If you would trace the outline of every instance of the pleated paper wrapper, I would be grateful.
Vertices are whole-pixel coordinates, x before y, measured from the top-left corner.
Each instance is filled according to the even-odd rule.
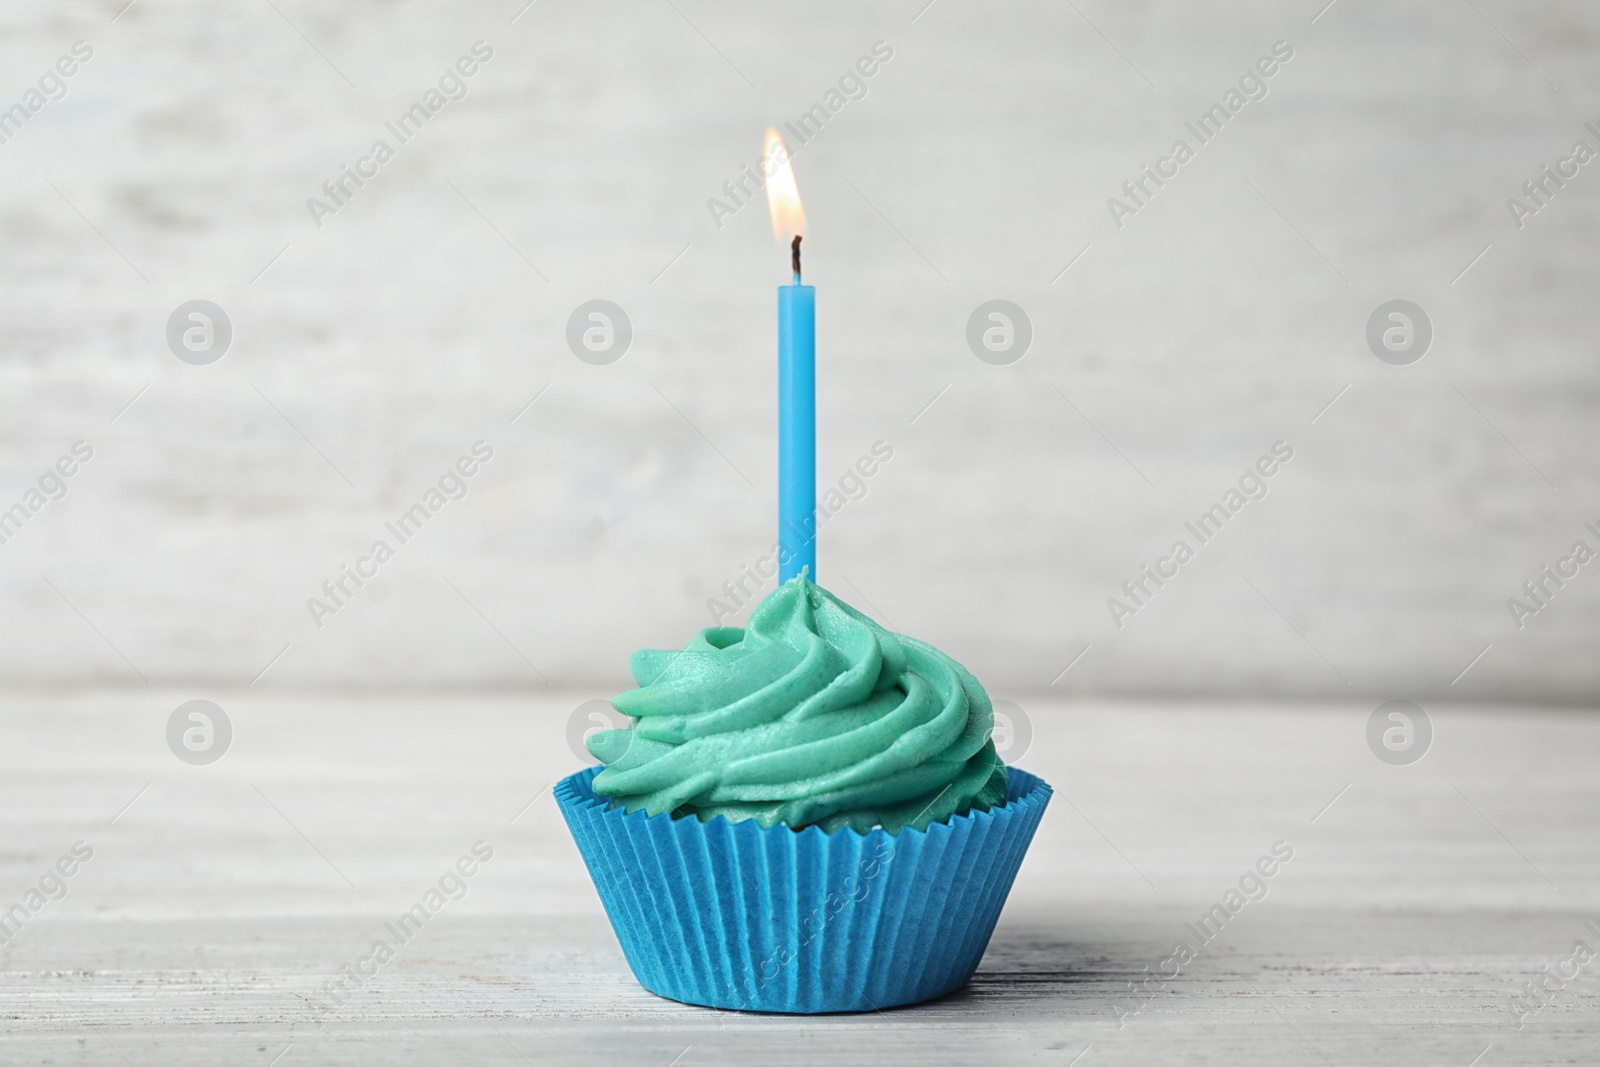
[[[967,983],[982,957],[1018,869],[1053,790],[1042,779],[1012,767],[1006,803],[917,830],[825,833],[817,827],[763,829],[754,822],[628,814],[591,790],[598,766],[564,778],[554,792],[632,971],[646,990],[679,1002],[729,1009],[798,1013],[869,1011],[919,1002],[952,992]]]

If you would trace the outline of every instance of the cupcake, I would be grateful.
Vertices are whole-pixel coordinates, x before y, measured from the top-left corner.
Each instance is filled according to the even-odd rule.
[[[613,699],[632,725],[592,735],[587,748],[603,764],[563,779],[555,793],[630,966],[643,987],[668,999],[720,1008],[804,1013],[876,1010],[936,998],[965,985],[978,964],[1051,791],[1041,779],[1002,763],[992,744],[993,710],[984,689],[964,667],[925,643],[889,632],[802,575],[780,586],[754,609],[748,627],[704,629],[680,651],[639,650],[629,662],[638,687]]]

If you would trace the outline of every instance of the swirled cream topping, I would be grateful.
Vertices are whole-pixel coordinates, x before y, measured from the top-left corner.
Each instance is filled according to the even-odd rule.
[[[780,586],[757,606],[746,628],[708,627],[679,651],[640,650],[629,661],[638,687],[615,698],[612,706],[635,721],[628,728],[594,733],[588,751],[607,766],[593,780],[593,790],[632,811],[756,821],[763,827],[819,825],[824,831],[917,828],[1004,802],[1008,775],[991,742],[993,715],[989,697],[968,670],[927,644],[889,632],[802,575]]]

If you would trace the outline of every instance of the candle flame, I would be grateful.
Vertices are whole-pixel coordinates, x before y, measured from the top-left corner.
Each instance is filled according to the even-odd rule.
[[[804,236],[806,228],[805,216],[791,164],[789,150],[776,130],[770,126],[766,134],[762,162],[766,178],[766,187],[775,237],[780,245],[788,245],[795,236]]]

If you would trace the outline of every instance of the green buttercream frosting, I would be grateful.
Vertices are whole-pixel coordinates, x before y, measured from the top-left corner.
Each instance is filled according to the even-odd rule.
[[[629,728],[594,733],[587,749],[606,766],[593,780],[594,791],[631,811],[757,821],[762,827],[819,825],[824,831],[919,828],[1004,802],[1008,775],[992,744],[993,712],[986,691],[964,667],[925,643],[889,632],[802,575],[780,586],[756,607],[746,628],[716,627],[703,630],[680,651],[640,650],[629,661],[638,688],[615,697],[613,707],[634,720]]]

